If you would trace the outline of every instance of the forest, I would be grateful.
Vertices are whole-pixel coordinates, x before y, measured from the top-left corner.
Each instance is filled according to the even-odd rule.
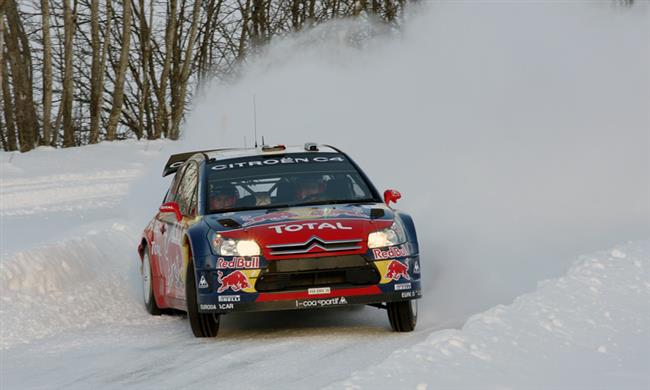
[[[407,0],[203,0],[194,2],[186,0],[103,0],[0,0],[0,83],[2,87],[0,125],[0,139],[3,150],[25,152],[42,145],[69,147],[125,139],[178,139],[183,131],[183,120],[194,95],[201,86],[210,80],[233,80],[252,54],[258,53],[272,40],[339,18],[366,18],[395,30],[403,23]]]

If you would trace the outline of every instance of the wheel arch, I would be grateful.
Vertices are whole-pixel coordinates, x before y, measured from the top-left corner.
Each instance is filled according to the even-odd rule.
[[[407,240],[411,243],[413,252],[415,253],[419,253],[419,247],[416,230],[414,222],[412,218],[409,214],[402,212],[396,212],[397,215],[401,221],[403,225],[405,232],[407,236]]]
[[[144,257],[144,252],[147,247],[150,247],[150,244],[148,239],[144,236],[141,239],[137,249],[140,260],[143,261]]]

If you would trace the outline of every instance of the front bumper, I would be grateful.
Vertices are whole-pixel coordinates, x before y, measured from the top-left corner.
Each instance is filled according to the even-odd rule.
[[[392,251],[406,256],[387,258],[387,252],[365,255],[367,264],[375,270],[377,276],[373,283],[354,284],[360,279],[351,277],[341,284],[318,283],[309,287],[290,287],[281,291],[259,291],[255,288],[274,267],[260,258],[204,259],[196,271],[198,307],[200,313],[221,313],[284,310],[308,309],[357,305],[376,304],[421,298],[419,255],[406,252]],[[355,276],[354,271],[346,276]]]
[[[418,287],[402,291],[383,293],[378,286],[332,290],[330,294],[318,296],[317,295],[305,296],[303,292],[288,292],[259,294],[262,299],[251,302],[227,302],[219,301],[219,297],[202,297],[199,306],[199,311],[205,313],[220,313],[266,311],[311,309],[352,305],[363,305],[402,301],[421,298],[421,291],[417,282]],[[368,295],[368,292],[375,292],[375,288],[379,291]]]

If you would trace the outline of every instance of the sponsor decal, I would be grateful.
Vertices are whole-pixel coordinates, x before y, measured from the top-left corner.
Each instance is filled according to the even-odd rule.
[[[410,281],[410,277],[408,274],[408,265],[400,262],[396,260],[391,260],[387,267],[387,271],[385,275],[385,278],[394,280],[395,281],[399,280],[403,278]]]
[[[244,273],[240,271],[236,271],[232,272],[225,276],[224,276],[222,271],[218,271],[218,282],[221,284],[217,292],[220,293],[229,289],[236,292],[247,288],[251,287],[247,277]]]
[[[281,211],[255,216],[245,216],[242,218],[245,222],[241,225],[244,227],[267,222],[278,222],[288,220],[309,219],[332,218],[350,217],[355,218],[367,218],[366,213],[347,209],[323,208],[297,208],[287,211]]]
[[[420,298],[421,296],[421,291],[419,290],[415,291],[405,291],[401,293],[401,297],[404,298]]]
[[[417,274],[421,273],[420,272],[420,268],[419,261],[420,260],[416,261],[413,268],[413,272]]]
[[[375,249],[372,250],[373,255],[376,260],[389,259],[398,257],[402,257],[409,256],[410,253],[406,245],[395,247],[391,247],[387,250]]]
[[[254,269],[259,268],[260,261],[258,256],[248,258],[244,257],[234,257],[230,260],[226,260],[222,257],[219,257],[217,261],[217,269]]]
[[[240,296],[238,295],[223,295],[218,297],[219,302],[240,302]]]
[[[216,310],[216,305],[214,304],[201,304],[200,307],[201,310]]]
[[[208,281],[207,283],[206,279],[204,275],[201,275],[200,281],[199,284],[199,288],[208,288],[209,286]]]
[[[318,157],[295,157],[271,158],[267,159],[237,162],[225,164],[220,164],[212,166],[211,169],[217,171],[231,169],[243,168],[261,166],[271,166],[281,164],[290,164],[330,162],[345,162],[346,160],[340,156],[330,157],[320,156]]]
[[[161,255],[160,245],[157,242],[153,241],[151,246],[152,248],[152,255],[157,257]]]
[[[331,306],[344,305],[348,303],[345,297],[333,297],[335,298],[312,300],[296,301],[296,308],[311,308]]]
[[[403,283],[401,284],[395,284],[394,286],[394,290],[397,291],[403,290],[407,290],[411,289],[411,283]]]
[[[353,228],[349,226],[344,226],[341,222],[331,223],[326,222],[322,223],[314,222],[308,222],[310,223],[290,224],[284,224],[272,226],[268,227],[268,229],[273,229],[276,233],[281,234],[284,232],[297,232],[307,228],[307,230],[323,230],[327,229],[338,230],[352,230]]]
[[[229,310],[234,308],[234,305],[231,303],[227,303],[229,304],[220,304],[218,305],[220,310]]]
[[[309,288],[308,290],[308,294],[311,295],[315,295],[330,294],[331,292],[331,288],[329,287],[324,287],[320,288]]]

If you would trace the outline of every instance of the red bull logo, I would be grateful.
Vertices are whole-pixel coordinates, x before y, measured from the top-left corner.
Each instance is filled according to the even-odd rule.
[[[372,251],[374,258],[378,260],[381,259],[388,259],[397,257],[401,257],[408,256],[409,252],[408,248],[404,245],[398,247],[390,247],[388,250],[374,249]]]
[[[250,284],[245,274],[240,271],[235,271],[223,277],[223,271],[218,271],[218,281],[221,285],[218,290],[218,293],[221,293],[229,289],[230,289],[236,292],[246,288],[250,288]]]
[[[254,256],[249,258],[243,257],[234,257],[230,260],[226,260],[222,257],[219,257],[217,261],[217,268],[222,269],[235,269],[239,268],[244,269],[252,269],[259,268],[260,261],[258,256]]]
[[[387,268],[387,272],[386,273],[385,278],[394,280],[395,281],[400,280],[402,277],[407,280],[410,280],[410,276],[408,274],[408,265],[395,260],[392,260],[389,264]]]

